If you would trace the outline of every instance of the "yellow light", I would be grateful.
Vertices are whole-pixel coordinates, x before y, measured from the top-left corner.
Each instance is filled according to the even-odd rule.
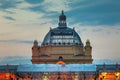
[[[75,80],[78,80],[78,76],[75,76]]]
[[[46,77],[45,75],[43,80],[48,80],[47,75]]]
[[[102,72],[102,75],[105,77],[107,73],[108,72]]]
[[[9,79],[10,78],[10,74],[8,73],[6,73],[6,79]]]
[[[115,75],[118,76],[119,76],[120,73],[118,72],[116,72]]]

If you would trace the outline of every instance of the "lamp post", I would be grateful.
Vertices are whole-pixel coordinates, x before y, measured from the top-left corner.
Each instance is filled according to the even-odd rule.
[[[84,74],[84,80],[86,79],[86,76],[84,71],[83,76]]]
[[[98,78],[99,74],[99,70],[97,68],[97,72],[95,72],[95,75],[94,80],[96,80]]]
[[[60,80],[60,72],[58,72],[58,80]]]
[[[96,80],[97,77],[97,73],[95,73],[95,75],[94,80]]]

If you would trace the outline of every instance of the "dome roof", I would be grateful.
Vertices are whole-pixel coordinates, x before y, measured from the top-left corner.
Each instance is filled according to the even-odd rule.
[[[57,28],[51,29],[47,34],[45,37],[43,42],[42,45],[46,45],[47,47],[47,45],[56,46],[68,46],[75,45],[79,45],[83,46],[83,44],[79,36],[74,29],[69,28],[67,27],[63,29],[62,27],[62,29],[58,27]]]
[[[43,46],[69,46],[76,45],[83,46],[83,44],[79,36],[75,30],[67,27],[66,22],[66,15],[65,17],[63,10],[62,13],[59,17],[59,23],[57,28],[50,29],[50,30],[45,37],[42,43]]]

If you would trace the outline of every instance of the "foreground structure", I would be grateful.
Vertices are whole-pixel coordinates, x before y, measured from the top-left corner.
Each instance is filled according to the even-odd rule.
[[[27,64],[25,65],[0,65],[0,80],[120,80],[120,65],[118,64],[112,65],[106,64],[108,65],[104,64],[102,65],[86,64],[61,64],[63,65],[55,64]]]
[[[59,20],[58,27],[56,28],[50,29],[50,30],[45,37],[41,45],[42,46],[39,46],[37,40],[35,40],[32,48],[32,60],[31,60],[33,64],[50,63],[55,63],[59,60],[63,60],[65,63],[69,64],[82,63],[80,64],[88,63],[92,63],[93,60],[91,55],[92,49],[91,44],[90,46],[90,41],[88,40],[86,41],[86,45],[84,46],[79,35],[77,33],[74,28],[72,29],[67,27],[66,19],[66,15],[65,17],[63,10],[60,16],[59,15]]]

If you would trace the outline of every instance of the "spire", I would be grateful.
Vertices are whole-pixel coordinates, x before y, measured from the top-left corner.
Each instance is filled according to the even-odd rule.
[[[6,71],[8,74],[9,70],[9,65],[7,63],[6,67]]]
[[[38,46],[38,41],[36,40],[34,40],[34,46],[38,47],[36,46]]]
[[[86,42],[86,46],[90,46],[90,43],[89,38]]]
[[[64,15],[64,11],[62,9],[62,15]]]
[[[60,28],[63,28],[67,26],[66,21],[66,16],[64,15],[64,11],[62,9],[61,15],[59,17],[59,24],[58,24]]]

